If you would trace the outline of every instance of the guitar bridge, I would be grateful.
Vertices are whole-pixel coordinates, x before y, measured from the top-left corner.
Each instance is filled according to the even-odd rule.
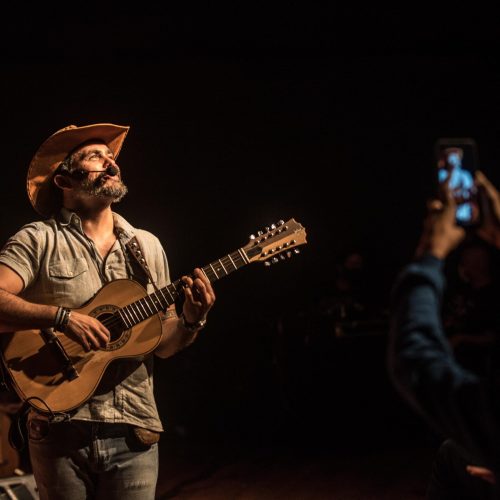
[[[65,351],[59,339],[52,329],[41,329],[41,336],[46,344],[46,345],[50,347],[54,353],[61,363],[61,370],[67,379],[71,381],[79,377],[79,374],[68,356]]]

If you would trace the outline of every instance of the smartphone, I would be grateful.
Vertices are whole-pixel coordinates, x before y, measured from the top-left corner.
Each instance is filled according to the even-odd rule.
[[[456,214],[456,223],[461,226],[466,227],[472,227],[480,224],[480,214],[475,181],[475,173],[478,168],[478,158],[477,145],[474,139],[470,138],[441,138],[436,141],[435,148],[435,155],[437,171],[437,177],[438,183],[449,182],[448,186],[451,190],[455,199],[457,205]]]

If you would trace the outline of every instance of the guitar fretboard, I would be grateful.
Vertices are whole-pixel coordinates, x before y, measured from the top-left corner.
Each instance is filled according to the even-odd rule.
[[[183,283],[180,279],[138,300],[123,307],[114,313],[120,317],[122,322],[127,328],[131,328],[139,323],[160,312],[165,310],[178,299],[183,292]],[[202,268],[202,270],[211,283],[216,281],[249,263],[248,256],[242,248],[215,261]]]

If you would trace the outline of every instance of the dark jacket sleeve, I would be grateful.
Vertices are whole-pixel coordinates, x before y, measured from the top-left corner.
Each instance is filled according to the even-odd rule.
[[[395,386],[404,398],[443,436],[455,439],[478,458],[478,462],[498,470],[500,450],[500,414],[498,408],[497,390],[488,383],[458,364],[445,337],[441,321],[441,303],[444,286],[443,262],[432,256],[428,255],[407,266],[398,277],[392,292],[391,325],[388,348],[388,367],[390,376]]]

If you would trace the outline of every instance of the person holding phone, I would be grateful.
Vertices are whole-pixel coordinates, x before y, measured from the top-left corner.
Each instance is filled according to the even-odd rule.
[[[402,270],[393,287],[391,321],[387,358],[389,374],[396,388],[405,400],[419,413],[446,439],[438,453],[428,492],[428,499],[500,498],[500,391],[497,383],[468,370],[457,361],[445,335],[441,315],[441,301],[445,285],[444,266],[447,257],[465,239],[466,229],[457,224],[456,214],[457,202],[453,194],[451,175],[441,186],[440,197],[429,204],[429,211],[413,261]],[[481,209],[481,224],[472,230],[488,243],[500,250],[500,193],[479,170],[474,177]]]

